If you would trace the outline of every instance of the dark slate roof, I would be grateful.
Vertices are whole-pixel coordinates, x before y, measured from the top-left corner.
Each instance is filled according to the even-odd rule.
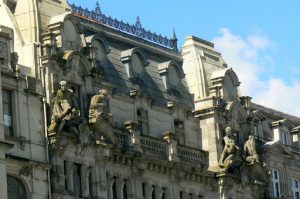
[[[99,23],[79,14],[76,14],[82,24],[85,34],[88,35],[99,34],[105,38],[111,51],[108,55],[107,63],[103,64],[105,81],[113,84],[117,87],[114,92],[119,95],[129,96],[130,90],[135,89],[140,91],[152,99],[152,105],[163,107],[166,107],[168,101],[172,101],[175,105],[187,110],[194,110],[193,96],[189,92],[186,81],[184,78],[181,84],[175,91],[167,91],[164,86],[163,81],[158,71],[157,64],[170,60],[174,60],[181,64],[182,60],[180,53],[169,48],[151,41],[149,41],[131,34],[124,33],[124,32],[111,27],[104,23]],[[121,55],[121,51],[123,51],[137,46],[143,50],[148,58],[149,65],[146,68],[146,72],[144,76],[141,80],[137,81],[130,80],[127,75],[123,64],[120,59]]]

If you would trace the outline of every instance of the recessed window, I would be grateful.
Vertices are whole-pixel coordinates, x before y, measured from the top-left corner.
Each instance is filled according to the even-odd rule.
[[[148,127],[149,129],[148,124],[148,114],[147,110],[141,109],[137,109],[137,116],[138,130],[139,130],[141,134],[146,134],[146,136],[149,132]]]
[[[6,136],[13,136],[13,126],[14,122],[13,117],[13,113],[12,96],[12,91],[4,89],[2,89],[2,97],[3,109],[4,127],[4,131]]]
[[[286,131],[281,131],[280,136],[282,137],[280,137],[282,144],[287,145],[289,145],[289,133]]]
[[[299,181],[296,179],[292,179],[292,189],[293,199],[300,199],[300,188]]]
[[[180,144],[184,145],[185,141],[184,130],[184,122],[182,120],[176,119],[174,121],[174,127],[175,133],[178,137],[179,144]]]
[[[278,170],[274,169],[272,169],[272,180],[273,192],[273,196],[276,197],[280,197],[281,194],[279,193],[281,193],[280,188],[280,179]]]

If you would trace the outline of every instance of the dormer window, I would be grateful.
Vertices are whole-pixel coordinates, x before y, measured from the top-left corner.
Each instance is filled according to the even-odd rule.
[[[286,145],[290,145],[289,132],[285,131],[281,131],[280,134],[281,137],[280,138],[282,144]]]
[[[184,74],[183,74],[182,70],[177,62],[173,61],[169,61],[159,64],[158,67],[159,73],[162,78],[164,85],[167,90],[176,90],[180,89],[181,79],[184,78]]]
[[[290,142],[291,144],[290,128],[291,130],[292,126],[288,120],[286,119],[282,119],[284,120],[275,121],[277,122],[272,122],[272,126],[273,132],[274,141],[279,141],[279,139],[281,143],[285,145],[291,145]]]
[[[123,62],[128,78],[133,79],[142,79],[146,71],[144,67],[148,64],[145,56],[143,52],[138,48],[134,48],[124,51],[121,52],[121,61]]]
[[[107,56],[107,55],[110,51],[110,50],[106,41],[102,36],[98,35],[94,35],[86,37],[86,42],[91,45],[92,49],[90,49],[90,58],[95,60],[98,64],[102,65],[106,62]]]

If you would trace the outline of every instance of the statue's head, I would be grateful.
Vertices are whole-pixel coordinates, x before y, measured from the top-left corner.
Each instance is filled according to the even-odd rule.
[[[99,94],[101,94],[105,96],[109,95],[108,94],[107,90],[103,89],[100,89],[99,92]]]
[[[225,130],[225,134],[228,135],[232,135],[232,131],[231,127],[226,127]]]
[[[253,135],[249,135],[248,139],[252,141],[254,141],[254,136]]]
[[[67,82],[63,80],[64,81],[60,81],[59,85],[60,83],[60,86],[61,90],[64,91],[66,90]]]

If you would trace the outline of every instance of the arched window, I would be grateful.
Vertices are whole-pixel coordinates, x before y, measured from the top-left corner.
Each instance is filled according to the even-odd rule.
[[[27,193],[24,185],[20,180],[16,178],[11,176],[7,176],[7,185],[8,195],[8,199],[27,199]]]
[[[292,179],[292,187],[293,199],[300,199],[300,188],[299,181],[296,179]]]

